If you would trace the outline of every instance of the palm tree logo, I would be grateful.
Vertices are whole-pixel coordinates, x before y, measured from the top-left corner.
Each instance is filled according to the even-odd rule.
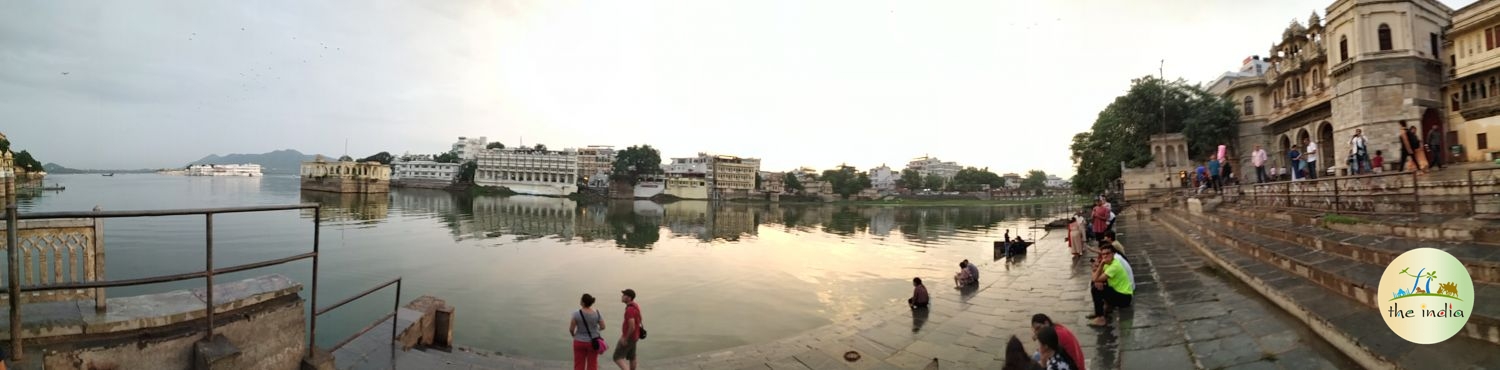
[[[1424,268],[1420,269],[1416,274],[1411,274],[1407,266],[1396,274],[1415,278],[1411,290],[1403,289],[1399,289],[1389,301],[1393,301],[1397,299],[1411,297],[1423,296],[1448,298],[1463,301],[1458,296],[1456,284],[1449,282],[1439,284],[1439,290],[1435,292],[1431,290],[1431,281],[1438,278],[1436,270],[1428,271]],[[1426,281],[1424,285],[1422,281],[1425,277]]]

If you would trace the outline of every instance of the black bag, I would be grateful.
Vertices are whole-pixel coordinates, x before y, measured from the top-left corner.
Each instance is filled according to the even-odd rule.
[[[647,338],[647,333],[646,329],[642,326],[643,327],[639,327],[639,339],[643,340]]]

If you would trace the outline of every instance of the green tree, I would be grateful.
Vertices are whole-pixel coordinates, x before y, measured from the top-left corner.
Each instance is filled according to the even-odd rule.
[[[637,184],[641,176],[654,175],[662,172],[661,165],[662,161],[658,150],[648,145],[633,145],[617,153],[612,166],[611,179],[628,180],[632,186]]]
[[[383,151],[370,156],[359,160],[359,162],[378,162],[382,164],[389,165],[394,158],[390,153]]]
[[[0,153],[4,153],[9,151],[10,149],[10,143],[8,139],[2,138],[0,138]]]
[[[1044,171],[1038,170],[1030,170],[1025,178],[1021,181],[1020,188],[1023,190],[1034,190],[1046,188],[1047,175]]]
[[[921,189],[923,185],[921,173],[913,169],[905,169],[901,171],[901,175],[897,182],[899,187],[911,190]]]
[[[505,149],[505,145],[501,142],[493,142],[486,144],[486,149]]]
[[[943,191],[949,182],[941,176],[936,174],[928,174],[922,183],[925,189],[930,189],[936,191]]]
[[[973,167],[968,167],[958,171],[950,181],[950,188],[962,191],[977,191],[983,189],[983,185],[989,185],[990,188],[998,188],[1003,186],[1004,180],[998,175],[988,170],[988,168],[981,169]]]
[[[761,175],[757,172],[755,175],[754,189],[758,191],[762,190],[762,179]]]
[[[477,169],[477,163],[474,161],[467,161],[460,165],[460,170],[458,178],[458,181],[462,183],[472,183]]]
[[[795,191],[803,191],[804,187],[798,179],[793,173],[788,172],[784,174],[783,185],[784,191],[788,192]]]
[[[26,150],[21,150],[23,151],[13,153],[13,165],[24,169],[29,172],[36,171],[40,171],[43,169],[43,165],[38,161]]]
[[[1083,194],[1098,194],[1120,179],[1122,163],[1125,167],[1139,168],[1149,164],[1152,158],[1147,143],[1151,134],[1182,132],[1187,138],[1190,158],[1206,156],[1222,144],[1229,144],[1233,137],[1238,114],[1233,102],[1226,98],[1212,94],[1199,85],[1189,85],[1183,80],[1168,82],[1152,76],[1133,79],[1127,94],[1118,97],[1099,113],[1089,131],[1076,134],[1070,147],[1076,170],[1072,183],[1076,192]]]
[[[544,144],[540,143],[533,145],[533,149],[537,151],[546,151],[548,147]]]
[[[846,199],[851,195],[857,193],[866,188],[870,187],[870,181],[868,175],[858,172],[855,168],[846,165],[842,165],[835,169],[825,170],[820,178],[823,181],[828,181],[833,189],[834,192]]]
[[[460,163],[460,157],[456,153],[449,151],[435,156],[434,161],[440,163]]]
[[[338,161],[343,162],[353,161],[353,158],[347,155],[341,155],[343,156],[339,157]]]

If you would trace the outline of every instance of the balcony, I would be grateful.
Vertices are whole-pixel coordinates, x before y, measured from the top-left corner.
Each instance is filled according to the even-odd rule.
[[[1471,99],[1461,104],[1460,114],[1467,120],[1474,120],[1497,115],[1500,115],[1500,94],[1482,99]]]

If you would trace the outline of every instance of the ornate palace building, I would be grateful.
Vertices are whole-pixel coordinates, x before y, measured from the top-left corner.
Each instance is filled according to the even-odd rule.
[[[1398,120],[1419,125],[1424,133],[1434,126],[1442,130],[1445,110],[1442,35],[1453,11],[1435,0],[1339,0],[1328,6],[1326,20],[1313,13],[1304,24],[1294,20],[1272,45],[1267,57],[1247,57],[1239,71],[1227,73],[1210,85],[1210,90],[1234,100],[1241,110],[1239,136],[1230,144],[1237,169],[1249,169],[1253,146],[1262,144],[1270,155],[1270,167],[1286,167],[1287,151],[1306,138],[1319,144],[1318,170],[1342,172],[1347,169],[1348,142],[1355,129],[1362,129],[1369,142],[1369,151],[1384,150],[1388,163],[1394,163],[1399,151]]]

